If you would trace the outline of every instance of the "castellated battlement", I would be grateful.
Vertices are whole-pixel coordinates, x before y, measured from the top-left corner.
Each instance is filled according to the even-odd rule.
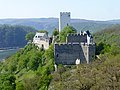
[[[87,34],[68,34],[66,38],[66,43],[74,43],[72,42],[77,43],[77,42],[80,43],[82,42],[87,43]]]
[[[69,33],[71,34],[67,34],[67,38],[69,36],[86,36],[88,34],[84,33],[76,33],[78,34],[74,33]]]
[[[82,42],[82,43],[75,42],[77,43],[63,43],[59,44],[55,43],[54,45],[58,47],[63,46],[67,46],[72,45],[70,46],[74,45],[78,45],[87,46],[92,46],[96,44],[94,43],[89,43],[91,44],[85,43]]]
[[[60,14],[69,14],[70,16],[70,12],[60,12]]]
[[[67,35],[66,40],[66,42],[64,43],[59,44],[55,43],[54,46],[54,53],[55,63],[56,65],[60,64],[67,65],[74,65],[76,64],[76,60],[78,60],[79,58],[81,64],[82,63],[91,63],[94,58],[95,58],[95,42],[94,44],[92,40],[91,42],[92,39],[91,34],[87,31],[88,32],[77,34],[71,34]]]

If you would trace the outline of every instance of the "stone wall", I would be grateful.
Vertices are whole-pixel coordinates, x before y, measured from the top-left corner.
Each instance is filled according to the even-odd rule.
[[[35,40],[37,41],[33,43],[40,48],[47,49],[49,48],[50,42],[48,38],[48,40],[46,39],[42,40]]]
[[[95,43],[91,44],[89,46],[89,63],[93,62],[91,61],[95,59],[95,46],[96,48]]]
[[[65,42],[69,43],[78,42],[79,43],[83,42],[86,43],[87,41],[87,34],[82,35],[84,34],[80,35],[81,34],[68,34],[66,38],[67,41]]]
[[[73,64],[74,65],[77,59],[80,59],[80,62],[83,63],[90,63],[94,57],[95,55],[94,50],[95,52],[94,47],[95,49],[94,45],[87,45],[87,42],[86,44],[84,43],[74,43],[70,44],[59,44],[61,45],[57,44],[54,44],[54,52],[55,64],[58,65],[58,64],[71,65]]]

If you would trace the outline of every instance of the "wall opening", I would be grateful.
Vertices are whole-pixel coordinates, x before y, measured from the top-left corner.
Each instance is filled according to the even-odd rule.
[[[44,49],[44,45],[42,43],[42,49]]]

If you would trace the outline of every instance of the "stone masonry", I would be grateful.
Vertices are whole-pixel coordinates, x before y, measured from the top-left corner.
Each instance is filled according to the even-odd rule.
[[[69,34],[66,38],[66,43],[59,44],[55,43],[54,46],[54,51],[55,65],[61,64],[66,65],[75,65],[76,60],[79,59],[80,59],[80,63],[88,63],[88,64],[92,62],[93,59],[94,61],[95,55],[95,42],[94,44],[92,38],[93,40],[93,38],[89,31],[85,31],[87,32],[81,32],[78,34]]]

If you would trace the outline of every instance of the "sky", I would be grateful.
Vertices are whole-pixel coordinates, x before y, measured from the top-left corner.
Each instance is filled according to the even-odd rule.
[[[99,20],[103,21],[107,20],[120,19],[120,0],[0,0],[0,19],[9,18],[47,18],[52,17],[59,18],[59,13],[62,12],[71,12],[71,18],[83,19],[94,20]]]

